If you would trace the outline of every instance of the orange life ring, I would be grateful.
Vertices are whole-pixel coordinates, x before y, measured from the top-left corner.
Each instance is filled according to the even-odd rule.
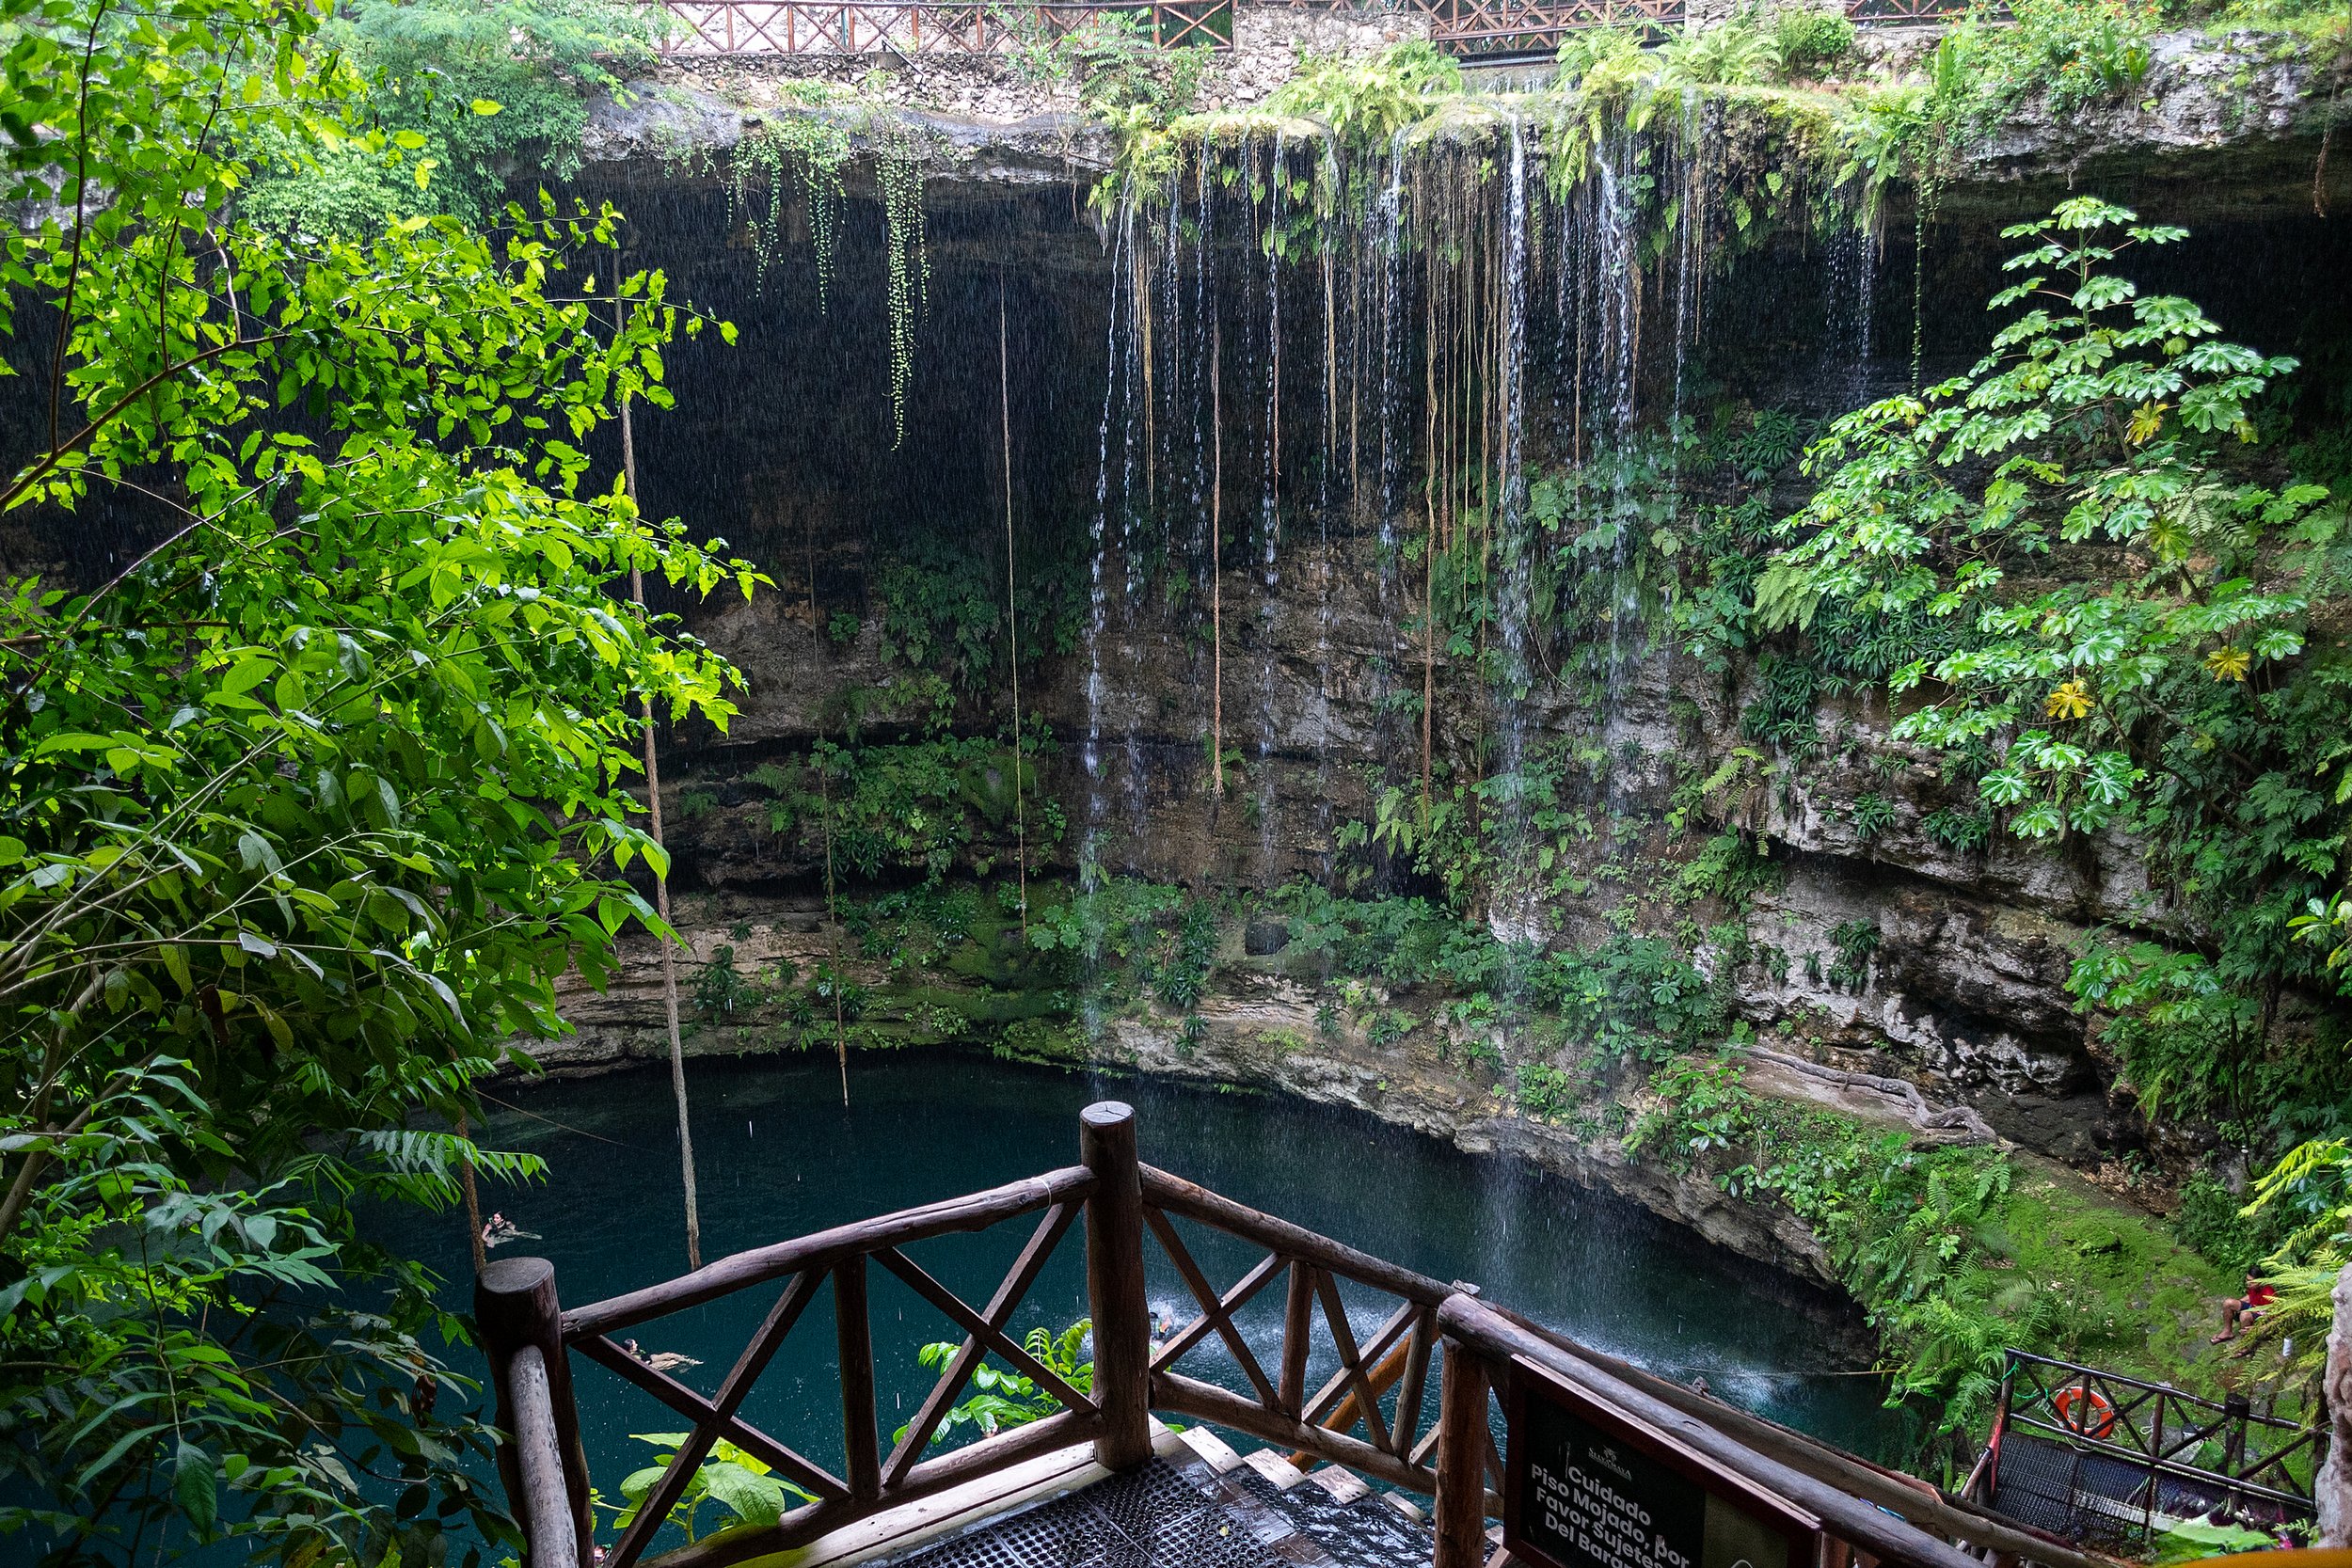
[[[2102,1394],[2084,1384],[2065,1387],[2052,1397],[2052,1405],[2061,1426],[2077,1434],[2095,1440],[2106,1439],[2114,1430],[2117,1413],[2111,1402]]]

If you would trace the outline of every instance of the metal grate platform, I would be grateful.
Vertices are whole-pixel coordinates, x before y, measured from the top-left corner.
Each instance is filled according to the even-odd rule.
[[[1178,1467],[1157,1457],[1141,1468],[918,1550],[898,1560],[898,1568],[1283,1568],[1298,1560],[1278,1551],[1243,1519],[1208,1495],[1206,1466]]]
[[[2068,1539],[2119,1550],[2131,1544],[2144,1530],[2150,1516],[2150,1471],[2109,1456],[2012,1431],[2004,1437],[1993,1507],[2011,1519]],[[2154,1514],[2180,1517],[2202,1515],[2232,1501],[2225,1489],[2169,1475],[2155,1476]]]

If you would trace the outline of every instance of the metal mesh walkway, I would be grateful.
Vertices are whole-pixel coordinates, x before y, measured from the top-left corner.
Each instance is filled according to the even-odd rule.
[[[1139,1469],[919,1548],[894,1561],[893,1568],[1418,1568],[1431,1560],[1431,1534],[1375,1497],[1341,1504],[1316,1487],[1279,1490],[1245,1467],[1220,1476],[1197,1459],[1177,1464],[1157,1457]]]

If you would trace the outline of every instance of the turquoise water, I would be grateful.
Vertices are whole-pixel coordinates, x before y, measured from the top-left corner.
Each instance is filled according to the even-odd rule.
[[[1683,1379],[1702,1373],[1719,1395],[1866,1452],[1884,1452],[1897,1438],[1874,1378],[1851,1375],[1852,1338],[1826,1305],[1633,1209],[1503,1159],[1482,1159],[1359,1114],[1281,1098],[1039,1069],[955,1053],[919,1052],[853,1058],[846,1111],[832,1061],[802,1057],[690,1063],[705,1259],[982,1188],[1077,1162],[1077,1111],[1092,1099],[1120,1098],[1136,1106],[1143,1158],[1232,1197],[1441,1279],[1458,1279],[1590,1344]],[[485,1142],[544,1155],[553,1179],[526,1188],[485,1189],[484,1203],[538,1236],[501,1249],[551,1258],[564,1304],[579,1306],[686,1272],[675,1132],[666,1071],[640,1069],[583,1080],[501,1085]],[[839,1474],[842,1448],[830,1292],[820,1292],[749,1399],[745,1418]],[[930,1386],[916,1348],[956,1335],[947,1322],[892,1275],[868,1268],[884,1443]],[[675,1431],[686,1422],[582,1357],[573,1361],[592,1472],[607,1496],[654,1451],[629,1434]],[[710,1394],[781,1287],[766,1285],[628,1331],[646,1348],[699,1357],[680,1379]],[[908,1254],[972,1305],[982,1306],[1035,1224],[1034,1215],[982,1233],[918,1243]],[[1073,1231],[1023,1305],[1014,1328],[1063,1324],[1085,1312],[1082,1236]],[[462,1216],[401,1215],[395,1238],[444,1270],[453,1305],[470,1299]],[[1186,1244],[1221,1291],[1263,1255],[1245,1244],[1188,1227]],[[1282,1294],[1279,1283],[1253,1301],[1242,1325],[1268,1375],[1278,1366]],[[1174,1269],[1147,1243],[1152,1302],[1182,1323],[1193,1315]],[[1239,1388],[1243,1376],[1212,1337],[1183,1370]],[[1395,1304],[1368,1292],[1348,1302],[1355,1331],[1367,1336]]]

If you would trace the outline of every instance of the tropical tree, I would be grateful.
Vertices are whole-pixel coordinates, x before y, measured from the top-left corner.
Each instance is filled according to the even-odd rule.
[[[1832,612],[1915,636],[1888,683],[1896,738],[1934,748],[2016,837],[2052,842],[2114,829],[2134,835],[2174,911],[2086,946],[2070,981],[2082,1004],[2111,1015],[2110,1038],[2148,1109],[2219,1117],[2246,1143],[2291,1139],[2341,1113],[2343,1052],[2320,1030],[2280,1027],[2286,987],[2328,987],[2319,950],[2290,942],[2290,923],[2312,912],[2344,862],[2352,778],[2346,651],[2328,612],[2347,592],[2345,507],[2325,490],[2266,470],[2255,447],[2265,393],[2296,365],[2233,342],[2188,299],[2142,293],[2112,266],[2122,254],[2185,235],[2087,197],[2005,233],[2026,243],[1994,309],[2022,309],[1968,374],[1846,415],[1807,454],[1818,488],[1756,580],[1753,610],[1764,629],[1802,629]]]
[[[732,670],[615,589],[652,571],[691,595],[756,580],[748,567],[643,519],[587,448],[623,398],[664,404],[662,346],[703,322],[669,302],[660,275],[616,276],[612,213],[512,209],[495,230],[408,215],[364,241],[290,239],[238,212],[253,145],[358,151],[430,186],[404,138],[354,123],[342,86],[308,58],[324,8],[308,0],[0,0],[0,126],[10,196],[42,219],[6,230],[0,319],[29,347],[16,387],[40,408],[36,446],[0,493],[39,553],[108,519],[135,536],[109,577],[17,562],[0,590],[0,1532],[32,1532],[53,1561],[150,1560],[223,1538],[284,1562],[457,1560],[512,1530],[467,1461],[485,1436],[437,1352],[465,1328],[433,1307],[428,1272],[364,1239],[358,1208],[383,1199],[448,1204],[464,1175],[535,1170],[446,1130],[479,1113],[469,1085],[530,1039],[561,1031],[553,984],[568,969],[600,981],[625,925],[660,925],[623,874],[659,853],[637,824],[634,695],[724,725]]]

